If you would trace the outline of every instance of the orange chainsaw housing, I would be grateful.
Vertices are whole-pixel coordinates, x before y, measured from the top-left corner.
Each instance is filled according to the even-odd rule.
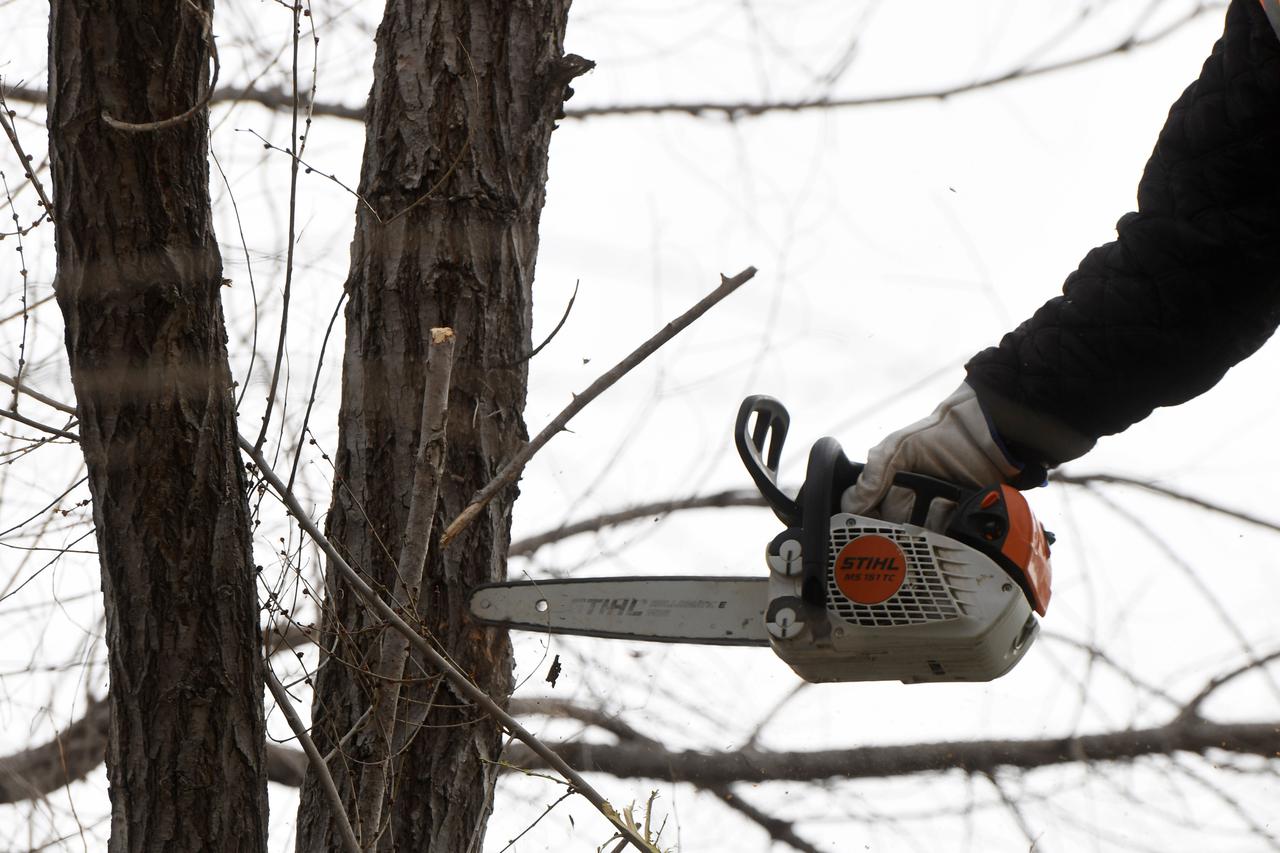
[[[1023,590],[1034,610],[1041,616],[1045,615],[1051,595],[1050,536],[1035,517],[1022,493],[1008,485],[1001,484],[978,492],[960,505],[946,532],[949,536],[977,548],[997,562]]]

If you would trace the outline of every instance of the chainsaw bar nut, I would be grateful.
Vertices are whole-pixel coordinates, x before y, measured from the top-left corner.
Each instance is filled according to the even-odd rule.
[[[769,544],[767,551],[767,564],[772,572],[785,577],[794,577],[800,575],[802,571],[802,557],[800,539],[800,530],[792,528],[788,528],[776,536]]]
[[[799,616],[802,606],[800,600],[784,598],[777,600],[770,606],[766,622],[766,628],[770,635],[779,640],[796,639],[805,629],[805,622],[800,620]]]

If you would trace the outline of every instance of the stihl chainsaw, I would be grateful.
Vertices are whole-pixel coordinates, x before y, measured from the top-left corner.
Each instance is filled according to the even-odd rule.
[[[1052,540],[1032,514],[1021,493],[1003,483],[972,490],[918,474],[898,473],[892,483],[915,494],[910,520],[900,524],[840,511],[840,495],[857,480],[863,466],[849,461],[834,438],[822,438],[811,448],[804,484],[794,500],[777,485],[778,463],[789,425],[789,414],[778,400],[757,395],[744,400],[735,425],[735,444],[756,486],[785,527],[766,548],[767,578],[663,576],[601,579],[558,579],[499,583],[476,587],[470,599],[471,614],[483,623],[531,631],[661,642],[770,647],[801,677],[812,682],[895,680],[906,682],[987,681],[1006,673],[1022,658],[1038,633],[1036,614],[1044,615],[1050,596],[1049,544]],[[950,501],[955,507],[941,532],[923,526],[934,500]]]

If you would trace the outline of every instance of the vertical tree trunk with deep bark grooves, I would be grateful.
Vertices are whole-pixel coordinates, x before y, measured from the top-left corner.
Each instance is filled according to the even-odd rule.
[[[202,14],[184,0],[54,0],[51,11],[49,124],[56,226],[57,297],[62,313],[92,497],[104,592],[110,672],[111,721],[107,757],[112,807],[111,850],[264,851],[266,843],[265,748],[256,584],[220,297],[221,263],[214,236],[208,188],[207,113],[203,110],[173,128],[144,132],[113,130],[101,115],[137,124],[176,116],[195,105],[208,82],[209,55]]]
[[[410,501],[430,328],[449,325],[458,334],[447,428],[448,450],[435,515],[436,535],[527,437],[523,421],[531,321],[531,289],[551,134],[570,82],[588,63],[562,53],[568,0],[389,0],[379,29],[360,194],[378,213],[359,206],[348,281],[347,334],[333,504],[328,519],[329,535],[376,587],[391,590]],[[314,707],[313,734],[323,753],[351,734],[329,764],[365,849],[478,852],[501,744],[498,728],[415,660],[409,663],[396,733],[373,731],[362,718],[374,693],[370,676],[383,627],[331,573]],[[510,651],[506,634],[472,624],[465,618],[467,593],[474,585],[505,577],[513,487],[444,552],[432,544],[415,613],[424,630],[491,695],[502,698],[510,692]],[[297,843],[299,852],[339,849],[327,805],[313,775],[303,785]],[[384,785],[369,764],[384,757],[389,735],[397,747]],[[378,820],[356,806],[375,784]]]

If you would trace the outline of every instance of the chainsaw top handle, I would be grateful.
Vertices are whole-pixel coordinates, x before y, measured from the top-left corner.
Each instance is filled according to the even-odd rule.
[[[800,526],[802,518],[798,502],[785,495],[777,485],[778,463],[789,425],[789,414],[781,402],[767,395],[756,395],[745,398],[739,409],[735,427],[735,441],[740,457],[760,492],[777,517],[787,526]],[[756,416],[754,424],[751,423],[752,414]]]
[[[735,429],[735,443],[746,468],[769,505],[784,525],[803,528],[801,547],[803,564],[802,597],[813,605],[826,605],[826,561],[828,556],[831,516],[840,511],[840,500],[845,490],[855,484],[865,465],[849,461],[836,439],[827,437],[818,440],[811,449],[804,484],[795,500],[787,497],[777,485],[778,463],[789,425],[789,414],[781,402],[764,394],[745,398],[739,409]],[[909,523],[923,526],[933,500],[939,498],[959,503],[967,492],[957,485],[919,474],[898,471],[892,484],[912,491],[915,496]]]

